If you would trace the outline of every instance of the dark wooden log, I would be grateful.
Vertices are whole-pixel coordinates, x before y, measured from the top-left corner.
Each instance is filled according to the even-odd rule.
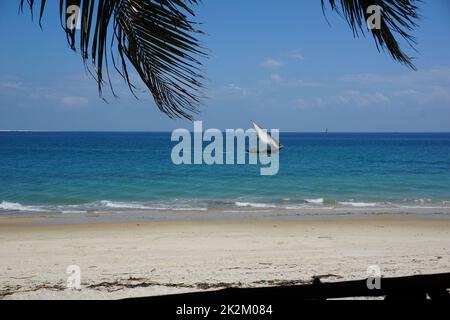
[[[131,298],[131,300],[145,300],[149,302],[158,302],[179,301],[192,302],[197,301],[208,302],[212,302],[257,301],[257,303],[283,301],[308,300],[317,300],[356,297],[371,297],[382,296],[389,300],[407,299],[408,300],[424,300],[428,298],[435,300],[443,300],[450,301],[450,296],[448,290],[450,287],[450,273],[442,273],[440,274],[418,275],[401,277],[381,278],[381,287],[378,289],[369,289],[367,285],[367,279],[353,281],[349,281],[322,283],[319,279],[315,279],[312,284],[266,287],[252,288],[229,288],[212,291],[149,297],[135,298]]]

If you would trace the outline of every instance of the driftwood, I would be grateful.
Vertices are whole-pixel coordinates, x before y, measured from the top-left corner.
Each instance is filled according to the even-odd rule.
[[[282,302],[304,300],[320,300],[340,298],[361,297],[385,297],[386,300],[396,300],[400,299],[413,300],[427,300],[425,299],[450,301],[450,296],[448,290],[450,287],[450,273],[443,273],[439,274],[419,275],[402,277],[380,278],[380,288],[369,289],[367,283],[367,279],[362,280],[322,283],[318,277],[310,284],[265,287],[253,288],[229,288],[212,291],[137,298],[125,299],[144,302],[159,303],[181,301],[188,303],[196,302],[211,303],[255,302],[262,303]]]

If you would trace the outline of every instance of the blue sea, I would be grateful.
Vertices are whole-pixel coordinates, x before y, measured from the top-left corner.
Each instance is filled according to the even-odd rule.
[[[364,209],[383,208],[450,208],[450,133],[280,133],[280,141],[284,146],[280,154],[279,173],[273,176],[260,176],[260,165],[174,165],[171,160],[171,151],[176,142],[171,142],[170,133],[104,132],[0,132],[0,214],[34,214],[51,213],[55,214],[100,212],[135,211],[150,212],[204,211],[219,210],[237,213],[252,210],[276,210],[280,212],[307,212],[319,208]]]

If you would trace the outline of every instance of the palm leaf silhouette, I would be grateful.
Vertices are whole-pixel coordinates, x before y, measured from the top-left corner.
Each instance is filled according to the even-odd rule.
[[[79,49],[87,67],[90,61],[94,67],[93,75],[98,83],[98,87],[100,94],[105,83],[111,84],[108,65],[109,61],[125,80],[132,92],[135,88],[130,79],[128,68],[128,62],[132,65],[151,93],[159,109],[170,117],[191,119],[201,99],[202,80],[201,63],[198,58],[205,55],[195,35],[201,33],[188,17],[194,15],[191,6],[198,4],[196,0],[59,0],[62,27],[66,33],[69,46],[73,50]],[[78,6],[80,19],[79,30],[75,28],[77,21],[71,22],[74,6]],[[40,0],[40,22],[45,9],[46,0]],[[26,0],[31,10],[35,4],[35,0]],[[21,0],[19,7],[23,8],[25,1]]]
[[[364,30],[368,29],[366,23],[370,15],[367,10],[370,6],[377,5],[380,9],[380,29],[374,28],[369,30],[375,40],[378,50],[383,49],[387,49],[393,59],[405,64],[414,70],[416,68],[412,62],[412,57],[408,56],[401,48],[399,43],[395,36],[395,34],[402,39],[413,48],[416,43],[415,39],[410,33],[417,27],[418,13],[418,8],[415,3],[421,1],[407,0],[327,0],[332,10],[337,12],[344,17],[352,30],[355,37],[360,33],[364,35]],[[326,7],[325,0],[321,0],[322,8],[325,13]]]
[[[59,0],[61,24],[67,36],[68,44],[72,50],[79,50],[88,69],[90,64],[95,68],[91,73],[97,81],[100,94],[105,83],[109,84],[114,95],[114,90],[111,84],[109,69],[109,60],[134,93],[135,88],[130,79],[127,65],[131,64],[153,96],[158,108],[170,117],[192,119],[192,114],[197,112],[202,97],[203,77],[200,59],[207,56],[196,37],[202,33],[190,19],[195,16],[193,8],[198,4],[199,0]],[[331,8],[345,18],[355,35],[363,34],[368,17],[367,8],[372,5],[378,5],[381,9],[381,29],[370,29],[378,49],[386,49],[395,60],[415,69],[411,57],[404,53],[396,37],[400,37],[413,47],[415,40],[409,33],[416,27],[417,7],[414,0],[321,0],[322,9],[325,13],[327,1]],[[68,23],[74,6],[80,8],[79,30],[72,27],[76,22]],[[20,0],[20,9],[27,3],[32,13],[36,0]],[[46,6],[46,0],[40,0],[39,21],[40,25]]]

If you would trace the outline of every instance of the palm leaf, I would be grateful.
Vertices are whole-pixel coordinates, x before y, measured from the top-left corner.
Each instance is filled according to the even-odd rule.
[[[418,9],[415,3],[421,0],[328,0],[331,9],[343,16],[353,31],[354,36],[358,36],[360,31],[364,35],[364,30],[367,26],[366,22],[370,15],[367,11],[368,6],[376,5],[379,6],[381,14],[380,21],[380,29],[369,29],[375,40],[378,50],[386,48],[394,60],[401,62],[414,69],[416,68],[412,62],[412,57],[408,56],[401,48],[396,36],[404,40],[414,49],[415,39],[410,34],[417,25],[418,13]],[[325,10],[325,0],[321,0],[323,12]]]
[[[66,33],[69,46],[73,50],[79,50],[89,71],[91,63],[94,68],[93,75],[97,81],[100,94],[105,83],[111,84],[109,69],[110,62],[126,82],[133,93],[135,88],[130,79],[128,65],[132,65],[153,96],[158,108],[170,117],[192,119],[192,114],[196,112],[202,96],[202,76],[200,58],[205,56],[204,52],[195,36],[201,33],[190,19],[194,14],[192,7],[197,4],[196,0],[60,0],[60,13],[61,23]],[[79,30],[70,27],[67,21],[71,17],[73,5],[79,8],[80,21]],[[41,21],[47,1],[41,0],[39,21]],[[35,0],[26,0],[32,12]],[[20,5],[22,9],[25,1],[21,0]]]

